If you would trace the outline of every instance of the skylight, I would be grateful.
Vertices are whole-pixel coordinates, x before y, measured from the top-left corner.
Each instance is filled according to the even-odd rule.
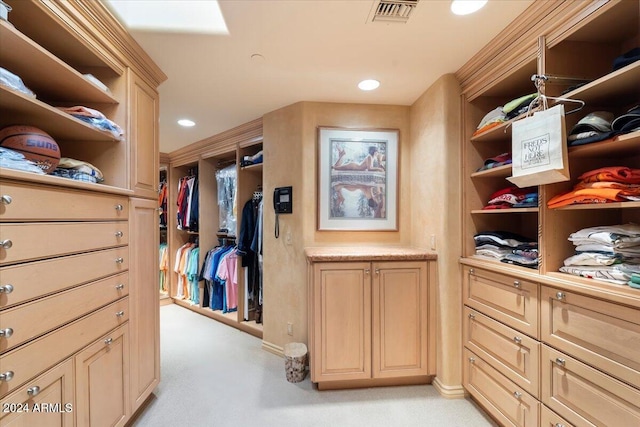
[[[135,30],[192,33],[229,34],[217,0],[105,0],[106,4],[128,29]]]

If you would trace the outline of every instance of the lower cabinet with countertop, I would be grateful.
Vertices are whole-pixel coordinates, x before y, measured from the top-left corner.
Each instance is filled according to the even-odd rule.
[[[364,387],[383,385],[429,383],[435,373],[435,319],[434,254],[410,248],[374,248],[322,247],[305,249],[309,272],[309,344],[311,379],[321,389]]]

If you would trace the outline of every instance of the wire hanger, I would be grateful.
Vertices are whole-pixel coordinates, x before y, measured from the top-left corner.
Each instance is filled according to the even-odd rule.
[[[536,87],[538,95],[530,104],[527,112],[527,116],[531,112],[532,108],[542,107],[543,110],[548,108],[547,100],[553,100],[557,102],[566,102],[578,104],[580,106],[564,113],[567,115],[581,110],[586,104],[583,100],[559,97],[553,97],[545,95],[545,85],[548,80],[551,79],[563,81],[568,83],[575,82],[584,83],[590,80],[575,78],[533,74],[531,79]]]

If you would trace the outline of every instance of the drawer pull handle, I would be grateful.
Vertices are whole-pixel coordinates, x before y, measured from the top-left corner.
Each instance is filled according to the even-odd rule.
[[[565,359],[560,358],[556,358],[555,362],[556,362],[557,365],[562,366],[564,367],[566,362]]]
[[[124,261],[125,260],[121,257],[117,257],[119,258],[116,258],[115,262],[118,264],[122,264]]]
[[[565,427],[565,425],[563,424],[557,423],[556,422],[555,427]]]
[[[473,313],[469,313],[469,316],[468,314],[469,319],[473,319],[471,320],[475,319],[475,314]]]
[[[513,284],[515,288],[516,288],[520,289],[521,288],[521,284],[518,280],[514,280]]]
[[[7,382],[11,380],[14,376],[14,372],[12,371],[7,371],[7,372],[0,374],[0,381],[4,381]]]
[[[104,342],[107,345],[111,345],[113,341],[113,338],[107,338],[109,339],[105,339]]]
[[[515,343],[520,344],[522,343],[522,338],[517,336],[516,335],[513,339]]]
[[[115,210],[117,211],[121,211],[123,210],[123,206],[122,204],[119,204],[115,205]]]
[[[473,364],[474,362],[475,364],[475,358],[471,357],[469,357],[469,362]]]
[[[27,389],[27,394],[32,397],[33,397],[37,396],[40,392],[40,387],[38,386],[34,386]]]
[[[559,300],[564,300],[566,296],[565,293],[561,292],[557,292],[556,294],[556,298]]]
[[[5,329],[0,329],[0,337],[3,337],[8,338],[12,336],[14,331],[13,330],[12,328],[7,328]]]
[[[0,246],[1,246],[5,249],[10,249],[12,246],[12,242],[10,239],[6,239],[1,241],[0,242]]]
[[[124,284],[120,283],[121,284],[118,284],[114,287],[118,290],[122,290],[124,288]]]
[[[370,273],[370,269],[365,269],[364,272],[365,274],[369,274]]]
[[[7,205],[11,204],[12,200],[12,197],[8,195],[4,195],[0,196],[0,203]]]
[[[116,317],[120,317],[124,316],[124,311],[120,311],[116,313]]]
[[[520,399],[522,397],[522,393],[517,391],[516,390],[513,394],[515,398]]]
[[[475,273],[475,270],[472,268],[469,269],[469,274],[472,275],[476,274]]]
[[[375,269],[375,274],[379,274],[380,272],[380,270],[379,269]]]
[[[6,284],[8,285],[0,286],[0,294],[4,293],[7,294],[11,294],[14,289],[14,287],[10,284]]]
[[[124,233],[122,231],[118,231],[115,233],[115,237],[120,238],[124,236]]]

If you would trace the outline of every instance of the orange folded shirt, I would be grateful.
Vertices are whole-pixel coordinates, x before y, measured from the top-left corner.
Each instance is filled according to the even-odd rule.
[[[586,204],[605,203],[626,201],[627,200],[618,196],[622,190],[611,188],[588,188],[586,189],[574,190],[568,193],[557,195],[548,201],[547,206],[552,209],[575,204]]]
[[[617,166],[615,167],[605,167],[586,172],[577,178],[583,182],[612,181],[630,184],[640,184],[640,169],[632,169],[628,167]]]

